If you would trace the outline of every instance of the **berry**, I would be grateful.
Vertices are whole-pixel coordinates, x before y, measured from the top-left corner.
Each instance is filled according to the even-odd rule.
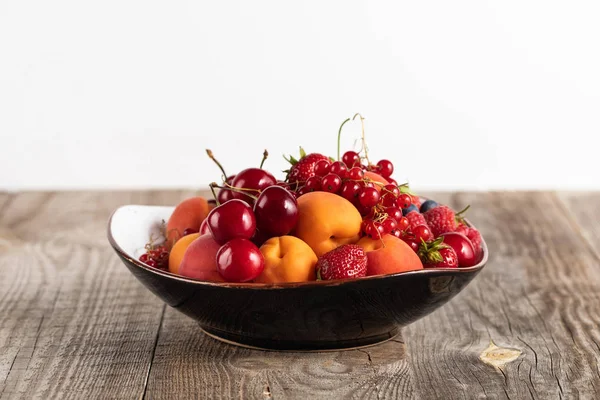
[[[320,176],[322,177],[326,175],[330,172],[330,161],[328,160],[320,160],[315,163],[314,170],[314,172],[316,176]]]
[[[341,188],[340,195],[346,199],[351,202],[353,202],[358,199],[358,194],[361,189],[360,185],[356,182],[352,181],[347,181],[343,183]]]
[[[441,235],[443,238],[443,243],[453,248],[457,255],[459,267],[470,267],[476,265],[478,258],[477,258],[472,244],[470,240],[464,235],[460,233],[454,232],[449,232]]]
[[[395,219],[396,221],[400,221],[403,216],[401,209],[398,208],[394,206],[395,207],[386,207],[385,209],[385,213],[388,214],[389,217]]]
[[[319,176],[312,176],[306,181],[305,186],[313,191],[317,191],[321,190],[322,185],[321,180],[322,182],[322,178]]]
[[[420,207],[420,212],[423,213],[424,213],[438,206],[439,204],[433,200],[425,200]]]
[[[368,222],[366,223],[364,231],[366,235],[372,238],[380,238],[379,230],[378,228],[378,224],[372,220],[368,220]]]
[[[413,211],[417,212],[417,214],[419,210],[418,209],[414,204],[412,204],[407,208],[402,208],[402,211],[405,216]]]
[[[149,257],[147,253],[145,253],[141,255],[139,259],[142,262],[146,263],[149,259]]]
[[[296,225],[298,218],[298,207],[296,199],[289,191],[278,186],[271,186],[262,191],[255,203],[253,210],[256,218],[256,226],[262,234],[271,237],[287,235]]]
[[[401,237],[402,240],[412,248],[415,253],[418,253],[419,247],[419,242],[418,242],[412,237]]]
[[[427,225],[419,225],[413,228],[412,227],[412,232],[418,242],[424,241],[428,242],[434,239],[433,235]]]
[[[218,251],[216,255],[216,259],[217,271],[226,282],[248,282],[258,277],[262,272],[264,268],[264,257],[256,245],[247,239],[239,238],[235,238],[224,244]]]
[[[347,244],[339,247],[321,256],[318,260],[316,265],[317,275],[321,280],[345,279],[362,277],[366,276],[367,268],[367,257],[364,251],[360,246],[352,244]]]
[[[393,194],[394,197],[398,197],[400,194],[400,192],[397,186],[388,184],[388,185],[383,186],[382,191],[385,193]]]
[[[381,204],[385,207],[392,207],[396,206],[397,199],[396,198],[392,193],[381,191],[384,193],[381,197]]]
[[[348,179],[355,180],[362,180],[364,177],[364,171],[359,167],[354,167],[349,170],[347,175]]]
[[[411,198],[408,194],[404,193],[398,195],[397,202],[397,206],[403,209],[409,208],[410,207],[412,203],[412,199]]]
[[[379,172],[379,174],[385,178],[389,178],[392,174],[394,169],[392,162],[389,161],[384,159],[377,162],[377,169]]]
[[[155,260],[154,259],[150,259],[145,262],[148,266],[155,268],[156,268],[157,264]]]
[[[328,192],[332,193],[336,193],[340,190],[342,183],[342,181],[339,175],[332,173],[328,173],[322,180],[322,190]]]
[[[243,189],[251,189],[248,194],[256,194],[256,191],[261,191],[268,187],[276,184],[276,179],[268,172],[259,168],[248,168],[237,174],[233,180],[231,185],[236,188]],[[254,204],[254,199],[244,193],[234,192],[232,196],[235,199],[245,200],[250,205]]]
[[[410,223],[407,217],[401,217],[399,221],[398,219],[398,230],[403,231],[404,231],[409,228],[410,224]]]
[[[388,217],[382,223],[385,233],[389,233],[395,231],[397,228],[398,224],[396,220],[392,218]]]
[[[339,177],[343,179],[347,177],[347,174],[348,170],[345,164],[339,161],[332,163],[330,169],[330,173],[333,174],[338,175]]]
[[[422,214],[425,218],[435,237],[437,237],[444,233],[449,232],[455,231],[457,227],[455,217],[454,211],[445,205],[441,205],[430,210]]]
[[[359,201],[362,206],[367,207],[373,207],[379,202],[380,198],[380,194],[375,188],[371,187],[365,187],[360,190],[359,197]]]
[[[453,248],[443,243],[443,236],[430,243],[421,242],[419,247],[418,254],[425,268],[458,268],[458,257]]]
[[[254,235],[256,227],[256,219],[251,207],[244,201],[237,199],[233,199],[211,210],[207,217],[209,229],[216,242],[222,245],[235,238],[242,238],[249,239]]]
[[[296,198],[297,198],[307,193],[315,191],[312,189],[308,188],[305,186],[298,190]]]
[[[342,158],[342,162],[349,168],[351,168],[357,165],[360,165],[360,158],[359,154],[353,151],[348,151],[343,154]]]
[[[310,177],[315,175],[315,171],[314,169],[317,162],[321,160],[325,160],[329,161],[329,158],[321,154],[313,153],[307,155],[301,147],[300,152],[301,158],[298,160],[292,157],[287,160],[293,165],[288,172],[286,179],[287,182],[291,183],[307,181]]]
[[[409,223],[409,227],[411,231],[418,226],[423,225],[427,226],[427,222],[423,216],[423,215],[417,212],[417,211],[413,211],[405,215]]]

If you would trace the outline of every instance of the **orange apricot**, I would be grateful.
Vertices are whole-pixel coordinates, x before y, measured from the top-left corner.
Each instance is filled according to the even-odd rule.
[[[390,274],[407,271],[418,270],[423,268],[421,260],[411,247],[402,240],[390,234],[386,234],[380,239],[373,239],[365,236],[356,244],[363,248],[367,256],[367,276],[375,275]]]
[[[196,196],[184,200],[177,205],[168,221],[166,229],[167,243],[171,246],[177,242],[179,238],[183,237],[183,232],[187,229],[191,229],[198,232],[201,224],[208,214],[209,210],[209,206],[207,201],[204,197]]]
[[[181,262],[188,247],[192,242],[200,236],[200,233],[195,233],[184,236],[178,240],[172,248],[169,255],[169,272],[176,274],[178,274]]]
[[[269,239],[259,248],[265,259],[265,266],[262,273],[254,282],[267,283],[300,282],[316,280],[316,275],[315,266],[317,261],[317,257],[309,245],[297,237],[291,236],[282,236]]]

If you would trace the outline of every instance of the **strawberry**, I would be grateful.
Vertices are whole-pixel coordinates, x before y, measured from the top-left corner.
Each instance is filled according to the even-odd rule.
[[[477,229],[473,228],[462,223],[457,227],[456,232],[461,233],[467,237],[472,243],[477,257],[481,257],[482,247],[482,238],[480,233]]]
[[[339,247],[321,256],[317,262],[316,267],[318,279],[323,280],[343,279],[363,277],[366,276],[367,266],[367,257],[364,251],[360,246],[352,244],[347,244]]]
[[[434,235],[436,237],[444,233],[456,231],[457,226],[457,214],[460,219],[460,213],[455,214],[453,210],[444,204],[424,212],[423,215]]]
[[[458,257],[454,249],[443,243],[443,236],[430,243],[422,242],[419,247],[418,254],[425,268],[458,268]]]
[[[303,148],[300,146],[300,159],[298,160],[291,156],[285,159],[292,165],[290,169],[283,172],[287,172],[286,180],[288,183],[305,182],[309,177],[315,176],[314,167],[317,162],[321,160],[329,160],[329,158],[321,154],[313,153],[307,155]]]

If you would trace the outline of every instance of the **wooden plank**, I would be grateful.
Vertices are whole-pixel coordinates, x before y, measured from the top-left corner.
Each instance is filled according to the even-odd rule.
[[[573,225],[578,229],[581,234],[587,241],[591,249],[598,255],[600,255],[600,249],[597,244],[600,243],[600,192],[594,192],[590,193],[582,192],[563,192],[559,194],[559,198],[565,206],[566,215],[571,216]]]
[[[106,238],[106,225],[110,214],[118,205],[130,203],[157,204],[173,204],[182,196],[179,192],[93,193],[71,192],[67,193],[25,193],[14,196],[0,215],[0,328],[0,398],[128,398],[142,396],[149,369],[158,329],[164,308],[162,303],[132,277],[109,247]]]
[[[555,195],[548,193],[473,193],[436,197],[458,208],[471,203],[470,218],[480,228],[487,240],[491,255],[489,265],[453,302],[403,330],[415,386],[423,398],[473,398],[482,397],[505,398],[598,398],[600,393],[600,260],[582,240]],[[523,353],[500,368],[484,362],[481,358],[491,341],[506,351],[497,353],[496,362]],[[484,357],[489,363],[495,360],[491,357]]]
[[[356,350],[325,353],[267,352],[247,349],[223,344],[203,334],[194,321],[171,308],[167,308],[160,333],[148,384],[147,397],[153,399],[190,398],[236,398],[249,399],[284,398],[288,399],[349,398],[414,398],[414,390],[405,356],[405,347],[401,339],[388,342],[379,346]]]

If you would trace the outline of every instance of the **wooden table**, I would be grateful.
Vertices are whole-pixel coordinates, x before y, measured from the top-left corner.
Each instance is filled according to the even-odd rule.
[[[106,242],[106,224],[111,211],[124,203],[173,205],[192,192],[147,192],[89,192],[0,194],[0,399],[65,398],[81,399],[96,398],[241,398],[245,399],[394,398],[450,399],[455,398],[600,398],[600,253],[596,241],[600,241],[600,193],[558,193],[532,192],[429,194],[459,209],[471,203],[470,218],[481,229],[490,247],[491,259],[484,271],[455,299],[437,311],[403,330],[403,338],[365,349],[325,353],[284,353],[255,351],[225,345],[200,333],[195,322],[166,306],[129,273]]]

